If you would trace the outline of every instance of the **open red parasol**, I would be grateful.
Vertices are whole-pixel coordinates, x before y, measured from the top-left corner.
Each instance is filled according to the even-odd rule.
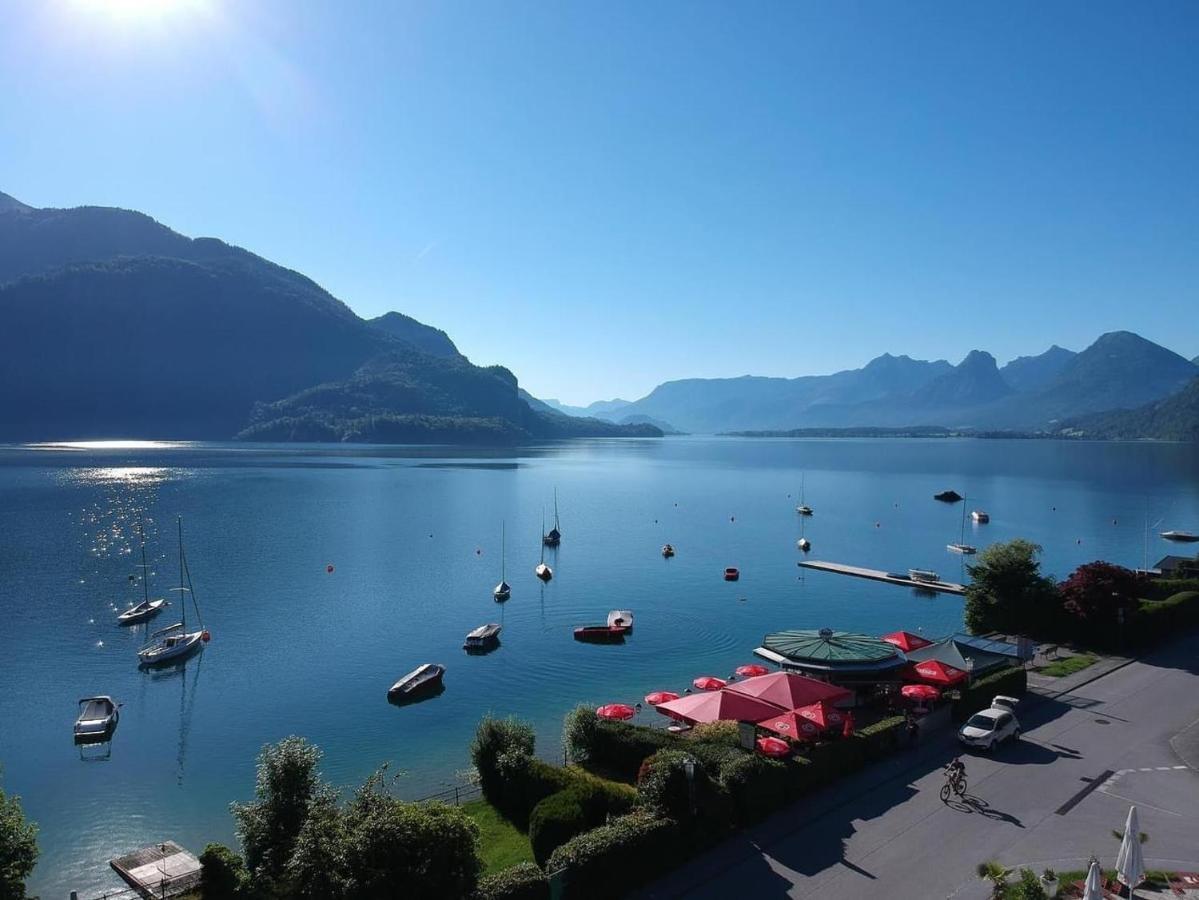
[[[614,703],[598,707],[596,711],[596,715],[601,718],[615,720],[624,720],[631,719],[635,714],[634,708],[625,704]]]
[[[656,706],[671,701],[679,699],[679,694],[669,691],[655,691],[648,694],[644,697],[644,702],[652,706]]]
[[[726,680],[713,676],[701,676],[693,680],[693,686],[697,689],[707,691],[715,691],[724,688],[727,684]]]

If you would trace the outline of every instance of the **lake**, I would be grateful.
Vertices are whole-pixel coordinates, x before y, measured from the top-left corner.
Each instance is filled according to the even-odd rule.
[[[934,568],[948,580],[965,580],[963,560],[944,549],[959,536],[962,506],[933,502],[932,493],[951,487],[991,514],[990,525],[966,525],[967,541],[980,546],[1021,535],[1044,546],[1044,570],[1062,577],[1080,563],[1103,558],[1134,567],[1177,549],[1155,536],[1166,528],[1199,530],[1199,451],[1184,445],[958,440],[771,440],[696,438],[593,440],[516,449],[222,445],[0,447],[0,777],[40,827],[42,858],[30,888],[48,898],[120,885],[106,865],[111,856],[169,838],[197,852],[210,840],[235,843],[228,803],[252,796],[255,757],[262,744],[300,733],[324,749],[324,776],[339,786],[353,786],[387,761],[401,796],[417,798],[439,791],[469,765],[467,743],[483,713],[516,714],[536,724],[540,754],[560,759],[561,717],[578,702],[635,701],[654,688],[680,690],[701,674],[728,675],[774,629],[826,627],[877,634],[901,628],[938,636],[961,628],[962,599],[797,568],[799,473],[815,515],[804,523],[812,557],[885,569]],[[175,598],[156,626],[178,621],[176,516],[183,516],[188,562],[211,643],[179,671],[141,673],[134,657],[145,630],[116,628],[115,613],[140,597],[137,523],[146,522],[153,594]],[[83,759],[70,738],[77,698],[101,692],[122,701],[121,721],[106,759]],[[447,665],[444,695],[399,709],[385,701],[388,686],[426,660]],[[572,626],[602,621],[617,606],[634,609],[637,630],[623,647],[573,642]],[[546,555],[556,577],[544,586],[535,577],[543,513],[551,518],[557,488],[563,544]],[[487,656],[466,656],[460,648],[466,631],[489,620],[503,623],[502,647]],[[508,604],[496,605],[490,594],[500,575],[501,522],[507,527]],[[721,579],[730,564],[741,568],[739,583]],[[667,561],[659,550],[668,541],[678,554]]]

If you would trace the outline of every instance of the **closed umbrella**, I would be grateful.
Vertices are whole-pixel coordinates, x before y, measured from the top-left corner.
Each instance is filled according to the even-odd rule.
[[[1139,824],[1135,805],[1130,807],[1119,852],[1116,861],[1117,878],[1123,884],[1129,887],[1130,893],[1144,879],[1145,869],[1140,840]]]
[[[1092,859],[1085,882],[1081,900],[1104,900],[1102,886],[1102,877],[1098,861]]]

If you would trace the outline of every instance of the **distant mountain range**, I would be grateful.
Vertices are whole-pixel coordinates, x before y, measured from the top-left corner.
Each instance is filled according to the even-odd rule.
[[[1180,391],[1165,398],[1134,409],[1122,409],[1092,414],[1065,422],[1060,432],[1066,435],[1093,439],[1142,439],[1199,442],[1199,377],[1191,381]]]
[[[447,334],[394,311],[367,322],[307,277],[212,238],[190,239],[137,212],[112,208],[36,209],[0,193],[0,394],[4,399],[0,440],[29,440],[100,437],[393,441],[509,441],[578,436],[661,436],[661,430],[649,425],[622,426],[592,418],[571,418],[547,407],[534,409],[521,396],[515,375],[501,367],[479,368],[461,355]]]
[[[860,369],[787,379],[750,376],[720,379],[689,379],[663,383],[644,398],[618,407],[621,420],[637,415],[693,433],[710,433],[858,427],[900,428],[939,426],[955,430],[1053,432],[1087,414],[1155,403],[1182,390],[1199,372],[1198,364],[1132,333],[1124,331],[1104,334],[1079,354],[1054,345],[1040,355],[1017,358],[1001,368],[990,353],[974,349],[956,366],[943,360],[926,361],[884,354]]]

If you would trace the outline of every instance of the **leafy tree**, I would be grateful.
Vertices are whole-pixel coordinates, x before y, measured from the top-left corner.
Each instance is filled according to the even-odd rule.
[[[24,883],[33,870],[39,854],[36,838],[38,826],[26,820],[18,797],[8,795],[0,788],[0,900],[21,900],[26,896]]]
[[[1107,562],[1097,561],[1079,567],[1060,586],[1064,612],[1071,623],[1071,630],[1084,638],[1101,643],[1111,643],[1122,625],[1130,625],[1137,614],[1139,606],[1139,596],[1143,593],[1144,579],[1131,570]]]
[[[979,633],[995,630],[1006,633],[1042,636],[1055,632],[1059,616],[1059,597],[1053,581],[1041,574],[1038,558],[1042,547],[1026,540],[1016,539],[1008,542],[991,545],[979,554],[977,562],[966,566],[972,581],[966,588],[965,623],[970,632]]]
[[[249,896],[249,876],[242,857],[229,848],[217,843],[207,844],[198,859],[203,866],[202,883],[204,900],[239,900]]]
[[[346,826],[345,817],[338,805],[332,791],[322,790],[315,799],[295,843],[287,868],[289,879],[294,886],[295,896],[312,900],[328,900],[348,896],[349,877],[346,868],[345,856]]]
[[[486,715],[480,722],[470,748],[472,761],[477,770],[482,791],[490,802],[495,803],[502,792],[503,785],[498,770],[498,759],[506,753],[514,752],[532,756],[535,743],[535,733],[530,725],[515,718],[499,719]]]
[[[301,737],[291,736],[273,745],[265,745],[258,758],[255,801],[247,804],[233,804],[232,810],[244,852],[246,865],[255,881],[261,888],[281,883],[297,840],[307,820],[314,802],[325,802],[327,789],[322,785],[317,768],[322,755],[319,749]]]

